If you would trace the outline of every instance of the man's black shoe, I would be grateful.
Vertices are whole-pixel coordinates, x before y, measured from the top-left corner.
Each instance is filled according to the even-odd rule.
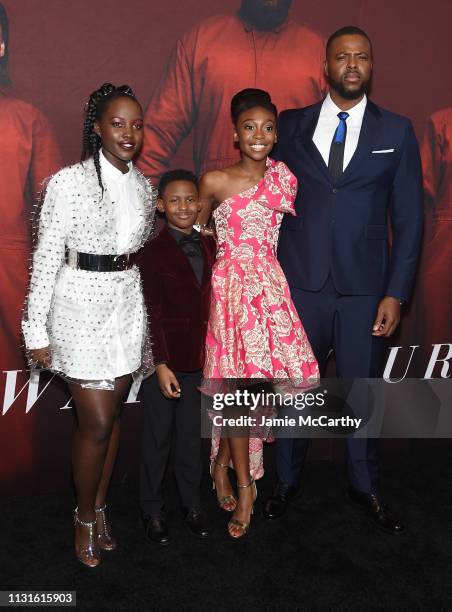
[[[166,520],[160,515],[151,516],[147,515],[143,515],[142,518],[144,526],[146,539],[164,546],[168,545],[171,540]]]
[[[206,539],[210,537],[210,532],[206,525],[206,519],[204,515],[201,510],[194,508],[184,511],[185,515],[185,521],[191,532],[198,537],[202,539]]]
[[[398,534],[404,531],[404,527],[391,513],[387,506],[383,504],[377,495],[373,494],[368,494],[357,490],[350,486],[348,492],[350,499],[365,509],[367,513],[372,519],[378,527],[391,534]]]
[[[291,486],[281,481],[279,481],[272,496],[266,501],[263,512],[264,518],[271,520],[276,520],[283,516],[286,512],[288,506],[298,492],[298,487]]]

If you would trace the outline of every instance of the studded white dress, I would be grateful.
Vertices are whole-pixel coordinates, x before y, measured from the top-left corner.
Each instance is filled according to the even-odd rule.
[[[91,388],[113,389],[115,377],[130,373],[135,374],[152,371],[152,361],[145,308],[139,271],[136,266],[124,271],[96,272],[76,269],[65,263],[65,252],[67,248],[84,253],[104,255],[133,253],[141,247],[149,236],[154,217],[156,195],[151,185],[131,164],[128,173],[122,174],[100,154],[102,182],[105,188],[103,195],[99,185],[93,160],[63,168],[49,180],[39,218],[38,241],[34,252],[30,288],[21,325],[27,350],[50,346],[51,370],[69,379]]]

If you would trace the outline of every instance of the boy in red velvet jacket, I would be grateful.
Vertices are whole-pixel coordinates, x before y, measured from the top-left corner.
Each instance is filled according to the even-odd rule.
[[[144,420],[143,425],[143,457],[140,476],[140,503],[147,538],[162,545],[169,544],[170,537],[163,507],[162,485],[174,430],[174,470],[187,524],[193,533],[202,538],[209,536],[200,504],[201,456],[201,396],[198,390],[205,358],[205,340],[210,302],[210,286],[211,270],[215,257],[215,241],[192,229],[200,209],[197,178],[187,170],[174,170],[163,175],[159,187],[158,210],[166,215],[166,224],[158,236],[143,249],[140,259],[144,293],[149,315],[156,373],[143,383]]]

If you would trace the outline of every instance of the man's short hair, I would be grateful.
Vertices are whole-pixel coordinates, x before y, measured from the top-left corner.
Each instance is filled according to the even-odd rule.
[[[326,46],[326,54],[328,54],[329,49],[333,41],[338,38],[342,36],[349,35],[358,35],[363,37],[367,39],[372,51],[372,44],[370,38],[366,32],[360,28],[356,26],[348,25],[350,26],[345,26],[339,29],[332,34],[330,36],[327,41]]]
[[[185,181],[190,182],[194,184],[197,190],[199,186],[199,182],[197,178],[194,173],[188,170],[184,169],[175,169],[167,172],[163,174],[160,180],[158,190],[158,194],[159,198],[163,198],[164,193],[167,186],[171,183],[177,181]]]

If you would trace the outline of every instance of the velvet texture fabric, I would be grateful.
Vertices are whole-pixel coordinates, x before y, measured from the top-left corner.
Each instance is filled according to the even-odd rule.
[[[144,295],[150,318],[152,348],[155,364],[166,363],[173,371],[193,371],[203,367],[205,356],[205,340],[210,304],[210,290],[211,270],[215,257],[215,243],[213,239],[201,235],[201,244],[204,260],[204,271],[201,284],[199,284],[188,258],[165,226],[158,236],[143,249],[139,261],[143,282]]]

